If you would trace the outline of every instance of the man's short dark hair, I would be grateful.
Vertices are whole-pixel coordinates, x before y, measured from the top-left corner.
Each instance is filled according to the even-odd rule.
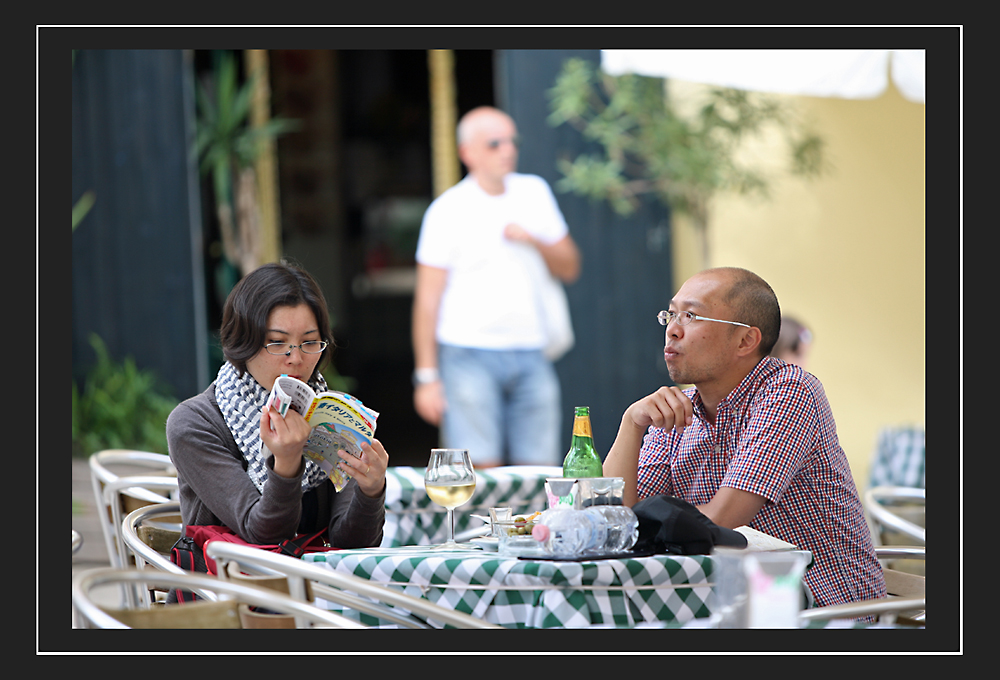
[[[334,345],[334,339],[330,328],[329,313],[324,295],[315,279],[304,270],[286,261],[263,265],[247,274],[236,284],[225,302],[220,333],[220,340],[224,356],[242,376],[246,370],[246,362],[263,349],[269,316],[274,308],[281,306],[297,306],[303,303],[309,306],[315,316],[321,338],[329,343],[328,351],[324,351],[310,380],[329,363]]]
[[[779,336],[781,325],[781,315],[779,303],[773,290],[765,280],[749,270],[733,267],[719,268],[731,275],[731,284],[724,301],[733,311],[735,320],[758,328],[761,332],[760,355],[765,356],[770,353]]]

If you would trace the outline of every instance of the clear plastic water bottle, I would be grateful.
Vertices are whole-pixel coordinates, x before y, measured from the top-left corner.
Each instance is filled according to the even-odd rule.
[[[608,525],[600,515],[579,510],[577,512],[587,520],[588,526],[584,533],[584,543],[581,552],[603,552],[607,541]]]
[[[558,557],[573,557],[585,552],[601,552],[607,539],[607,526],[599,515],[589,514],[565,505],[559,505],[545,511],[536,519],[532,535],[539,542],[546,553]]]
[[[638,518],[630,507],[622,505],[596,505],[585,508],[581,511],[600,518],[606,528],[606,539],[602,547],[602,551],[612,553],[621,552],[631,549],[638,539]]]

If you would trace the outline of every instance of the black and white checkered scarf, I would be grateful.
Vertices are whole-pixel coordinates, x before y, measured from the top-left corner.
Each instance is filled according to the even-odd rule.
[[[257,489],[261,492],[267,479],[267,468],[265,461],[268,453],[260,438],[260,415],[269,394],[253,377],[247,370],[241,378],[233,365],[226,361],[220,369],[215,382],[215,397],[226,422],[248,465],[247,472]],[[306,491],[322,484],[327,478],[327,474],[313,461],[307,460],[301,488]],[[318,392],[325,391],[327,386],[322,374],[317,374],[317,380],[309,385]]]

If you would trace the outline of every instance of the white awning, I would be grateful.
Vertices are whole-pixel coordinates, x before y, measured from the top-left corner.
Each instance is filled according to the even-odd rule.
[[[888,86],[890,74],[894,84],[909,101],[925,103],[925,50],[714,50],[669,50],[601,50],[601,69],[613,76],[626,73],[683,80],[739,89],[775,93],[855,99],[868,99],[880,96]]]

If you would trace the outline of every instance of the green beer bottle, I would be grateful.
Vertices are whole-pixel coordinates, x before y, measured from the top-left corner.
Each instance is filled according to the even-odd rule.
[[[565,478],[580,478],[603,477],[603,471],[602,462],[594,446],[589,411],[589,407],[579,405],[575,410],[575,417],[574,421],[571,446],[564,460],[563,467],[563,473]]]

